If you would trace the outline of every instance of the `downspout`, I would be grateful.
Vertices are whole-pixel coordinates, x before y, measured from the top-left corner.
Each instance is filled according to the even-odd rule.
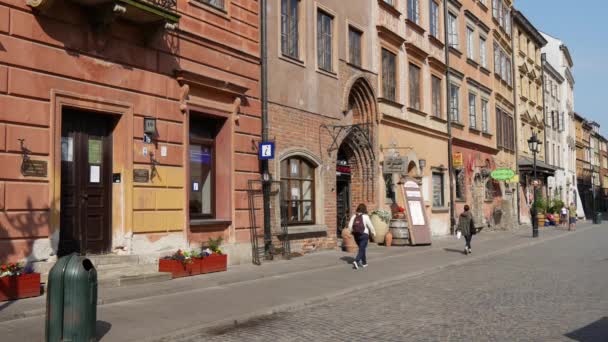
[[[513,86],[514,122],[515,126],[514,128],[515,150],[515,158],[516,174],[520,175],[520,179],[516,186],[516,203],[518,224],[521,225],[522,224],[521,217],[521,200],[520,196],[521,190],[521,178],[519,164],[519,129],[518,131],[519,123],[519,118],[517,97],[516,56],[513,32],[514,23],[514,19],[512,15],[513,11],[511,11],[511,19],[510,17],[511,25],[511,33],[510,31],[511,38],[512,60],[511,66],[512,80]]]
[[[267,0],[260,0],[261,28],[260,46],[261,58],[261,105],[262,111],[261,115],[262,127],[262,141],[268,141],[269,132],[268,113],[268,67],[267,44]],[[270,216],[270,195],[271,177],[269,173],[269,164],[268,160],[261,160],[261,169],[263,200],[264,226],[264,244],[265,256],[271,259],[273,254],[272,247],[271,225]]]
[[[456,225],[455,210],[455,179],[454,175],[453,158],[452,133],[450,110],[450,84],[449,80],[450,76],[449,55],[448,12],[448,0],[444,0],[443,4],[444,10],[444,35],[445,47],[444,54],[445,52],[446,75],[446,116],[447,122],[448,144],[448,160],[449,166],[448,166],[450,190],[450,232],[453,233]]]
[[[543,127],[544,125],[543,133],[545,148],[544,150],[545,154],[545,160],[546,164],[549,159],[548,150],[549,152],[549,145],[547,139],[547,131],[546,127],[547,119],[547,112],[545,94],[545,69],[544,71],[546,60],[546,54],[542,52],[541,57],[541,74],[542,90],[543,116]],[[548,180],[546,179],[545,185],[546,187],[546,198],[550,200],[551,196],[548,186]]]

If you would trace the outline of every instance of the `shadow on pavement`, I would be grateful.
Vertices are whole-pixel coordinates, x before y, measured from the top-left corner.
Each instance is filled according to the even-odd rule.
[[[340,260],[344,261],[346,264],[350,264],[354,262],[355,260],[356,259],[350,256],[343,256],[345,257],[341,257]]]
[[[584,327],[569,333],[565,334],[565,336],[576,341],[581,342],[604,342],[608,340],[608,317],[604,317],[599,320]]]
[[[96,323],[96,335],[97,341],[99,341],[111,330],[112,324],[108,322],[98,320]]]
[[[463,249],[456,249],[448,248],[444,248],[444,251],[449,252],[461,254],[465,254],[464,253]]]

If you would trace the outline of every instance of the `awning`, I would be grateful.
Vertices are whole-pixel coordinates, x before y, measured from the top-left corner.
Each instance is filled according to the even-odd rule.
[[[536,165],[536,170],[539,175],[554,176],[557,170],[558,169],[548,164],[543,161],[537,160]],[[534,167],[534,162],[532,159],[525,157],[520,157],[518,161],[519,171],[520,169],[520,174],[533,173]]]

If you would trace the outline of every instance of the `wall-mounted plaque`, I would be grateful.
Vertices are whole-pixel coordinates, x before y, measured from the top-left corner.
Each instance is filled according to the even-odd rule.
[[[48,172],[47,161],[35,160],[28,160],[22,164],[22,172],[23,176],[30,177],[47,177]]]
[[[139,183],[145,183],[149,182],[150,177],[149,174],[149,170],[145,169],[134,169],[133,172],[133,181]]]
[[[404,157],[389,157],[384,160],[383,167],[383,173],[390,173],[405,174],[406,172],[406,166],[408,163],[408,159]]]

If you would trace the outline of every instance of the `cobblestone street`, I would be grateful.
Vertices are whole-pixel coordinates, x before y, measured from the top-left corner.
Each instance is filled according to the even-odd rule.
[[[608,341],[608,248],[608,230],[602,228],[590,230],[507,254],[451,268],[394,285],[340,298],[306,310],[274,315],[236,327],[216,328],[180,341],[449,341],[570,341],[593,342]],[[455,251],[445,250],[451,256],[466,258]]]

